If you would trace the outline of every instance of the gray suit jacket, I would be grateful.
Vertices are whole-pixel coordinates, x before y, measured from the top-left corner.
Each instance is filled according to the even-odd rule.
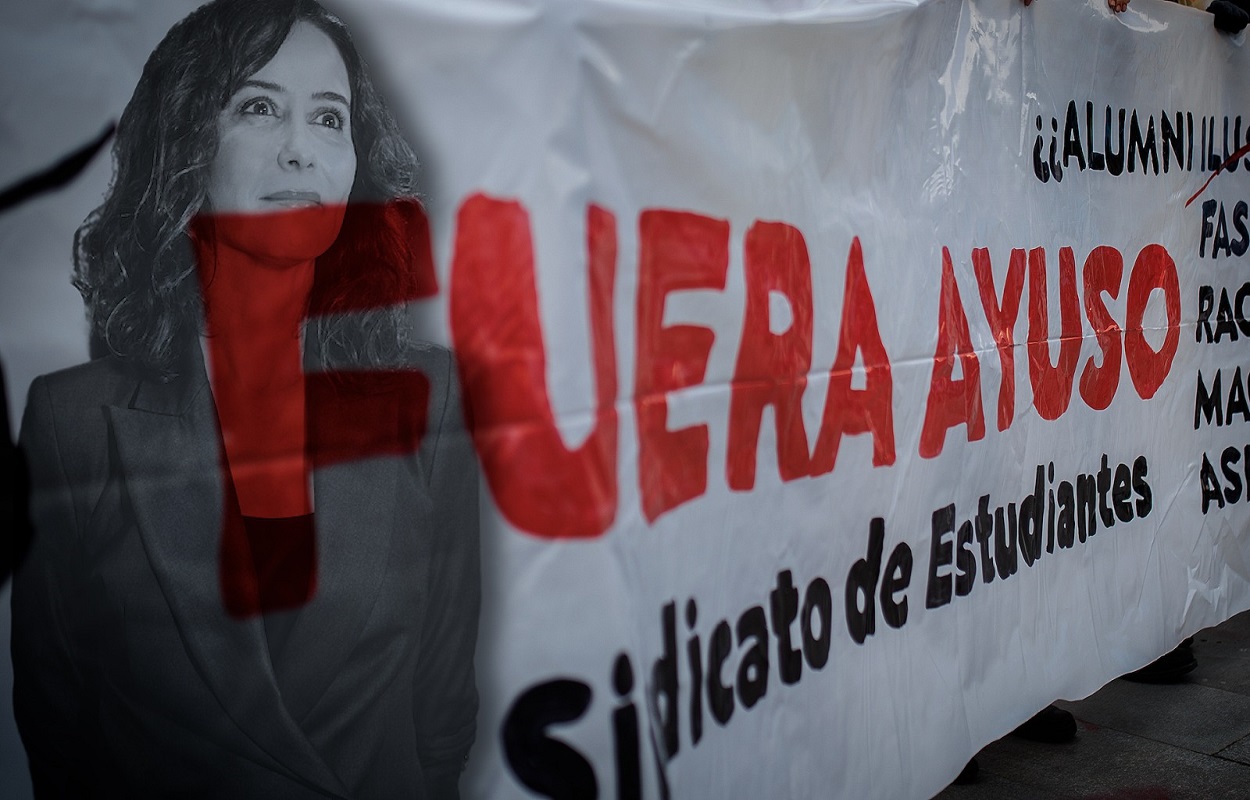
[[[38,378],[31,388],[22,428],[22,443],[30,465],[34,535],[28,555],[16,572],[12,601],[16,714],[40,796],[323,797],[451,797],[474,737],[477,702],[473,665],[480,592],[476,463],[463,423],[450,353],[432,346],[416,354],[414,368],[427,376],[430,388],[424,436],[416,453],[385,455],[327,465],[315,470],[317,592],[300,611],[277,662],[270,657],[261,618],[235,619],[223,608],[219,563],[224,499],[216,413],[202,363],[169,384],[137,377],[112,358]],[[377,408],[393,409],[396,428],[402,428],[416,399],[397,387],[367,406],[384,433],[391,422]],[[351,386],[340,399],[351,415]]]

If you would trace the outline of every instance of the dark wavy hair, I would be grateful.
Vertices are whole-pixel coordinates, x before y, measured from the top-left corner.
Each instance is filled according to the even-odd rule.
[[[421,212],[414,189],[416,158],[378,94],[344,24],[312,0],[212,0],[175,25],[151,54],[118,126],[113,148],[114,178],[103,204],[89,215],[74,237],[74,283],[85,300],[95,345],[139,367],[169,379],[177,375],[203,324],[203,311],[190,232],[191,222],[206,205],[207,174],[217,151],[217,116],[240,85],[272,59],[297,21],[308,21],[330,37],[345,63],[351,87],[351,122],[358,167],[339,238],[317,262],[309,314],[318,314],[312,334],[324,362],[330,355],[374,366],[396,362],[408,345],[401,301],[414,297],[418,243],[412,228]],[[391,306],[373,310],[378,298],[390,298]]]

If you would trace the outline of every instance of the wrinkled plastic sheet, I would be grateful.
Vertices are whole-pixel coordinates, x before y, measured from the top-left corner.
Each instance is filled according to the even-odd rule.
[[[1250,606],[1244,296],[1247,97],[1242,39],[1217,35],[1206,15],[1159,1],[1137,0],[1118,17],[1098,2],[760,3],[446,3],[405,0],[342,8],[420,158],[439,293],[414,305],[427,337],[457,350],[485,480],[484,605],[477,671],[483,706],[464,791],[469,797],[559,796],[592,783],[607,796],[745,797],[930,797],[976,752],[1056,697],[1078,698],[1167,651],[1181,638]],[[6,186],[88,141],[119,115],[147,51],[190,5],[83,2],[5,10],[3,167]],[[0,216],[0,336],[15,417],[31,377],[85,359],[85,332],[67,268],[71,234],[108,184],[108,158],[98,157],[73,181]],[[20,764],[19,742],[7,734],[4,761]]]

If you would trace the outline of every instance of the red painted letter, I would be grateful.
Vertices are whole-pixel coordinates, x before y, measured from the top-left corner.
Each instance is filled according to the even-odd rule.
[[[1045,250],[1039,247],[1029,251],[1029,291],[1030,295],[1028,339],[1029,371],[1036,410],[1043,419],[1054,420],[1064,413],[1068,407],[1082,343],[1079,299],[1076,286],[1074,254],[1070,247],[1062,247],[1059,254],[1060,274],[1059,291],[1061,322],[1060,351],[1058,363],[1052,366],[1050,359],[1049,325]]]
[[[312,598],[317,588],[318,558],[313,517],[293,515],[312,511],[309,470],[343,462],[417,451],[425,431],[430,385],[426,375],[408,369],[342,369],[304,374],[297,324],[317,317],[393,306],[438,293],[425,210],[414,200],[403,199],[390,202],[251,214],[206,215],[195,219],[199,276],[208,307],[238,308],[241,302],[271,309],[260,324],[241,324],[247,318],[222,312],[211,317],[214,333],[206,342],[222,436],[223,522],[219,553],[219,583],[225,610],[237,619],[301,606]],[[298,319],[285,320],[278,310],[285,307],[293,285],[282,271],[265,270],[241,280],[221,280],[219,271],[240,269],[246,263],[211,245],[219,236],[304,249],[316,262],[310,293]],[[244,350],[231,349],[241,339],[248,343]],[[255,516],[246,523],[243,511]]]
[[[1180,301],[1178,278],[1175,263],[1162,244],[1149,244],[1139,252],[1130,277],[1127,300],[1125,344],[1126,358],[1134,385],[1141,399],[1151,399],[1168,374],[1179,343]],[[1168,327],[1163,344],[1157,352],[1152,350],[1142,331],[1142,323],[1149,298],[1155,289],[1163,290]]]
[[[949,251],[944,246],[937,340],[934,358],[934,367],[919,447],[920,456],[931,459],[941,453],[947,431],[957,424],[966,423],[968,442],[984,438],[985,430],[980,386],[979,361],[973,349],[968,323],[954,274]],[[962,379],[952,380],[953,363],[956,356],[960,359]]]
[[[1002,374],[998,400],[998,429],[1002,431],[1010,427],[1014,414],[1015,373],[1014,360],[1014,329],[1018,316],[1024,281],[1025,252],[1017,247],[1011,251],[1007,275],[1005,279],[1001,304],[997,300],[994,289],[992,269],[988,249],[978,248],[972,251],[973,266],[978,282],[980,296],[987,320],[994,335],[999,356]]]
[[[637,298],[636,401],[639,439],[639,474],[643,510],[648,522],[707,491],[708,426],[698,425],[671,432],[667,427],[668,392],[702,383],[715,332],[705,327],[691,325],[663,326],[663,313],[666,296],[673,291],[700,289],[724,290],[728,266],[729,222],[692,213],[666,210],[646,210],[639,217],[639,284]]]
[[[594,537],[603,534],[615,517],[617,506],[617,418],[614,406],[617,390],[612,311],[616,257],[615,220],[611,213],[594,205],[588,209],[589,311],[597,399],[595,427],[580,448],[567,449],[555,422],[546,385],[546,361],[540,321],[528,214],[520,204],[476,194],[468,198],[459,210],[451,285],[450,320],[473,437],[497,505],[511,524],[527,532],[550,538]]]
[[[756,222],[747,233],[745,244],[746,307],[743,333],[734,374],[729,416],[727,478],[731,489],[743,491],[752,489],[755,482],[757,442],[764,407],[772,404],[776,423],[779,473],[784,482],[809,474],[808,443],[802,415],[801,402],[811,364],[813,320],[811,272],[807,248],[800,230],[780,222]],[[792,313],[792,323],[783,334],[773,334],[770,329],[770,293],[774,291],[785,295]]]
[[[880,336],[873,298],[865,274],[860,242],[856,237],[852,242],[848,258],[838,349],[832,368],[821,426],[813,452],[811,475],[821,475],[833,470],[843,435],[870,432],[873,437],[873,466],[887,466],[894,463],[895,455],[892,410],[892,379],[890,363]],[[852,371],[857,350],[862,352],[866,378],[865,390],[851,389]]]
[[[1113,300],[1118,297],[1123,273],[1123,258],[1117,249],[1107,246],[1098,246],[1090,253],[1084,265],[1084,300],[1087,317],[1096,334],[1099,346],[1102,352],[1101,366],[1095,366],[1092,355],[1086,362],[1079,384],[1081,396],[1089,407],[1096,410],[1103,410],[1109,406],[1118,388],[1122,348],[1122,330],[1109,313],[1102,299],[1102,293],[1107,292]]]

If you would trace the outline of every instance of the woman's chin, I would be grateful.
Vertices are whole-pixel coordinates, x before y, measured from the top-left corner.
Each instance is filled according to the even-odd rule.
[[[339,235],[345,212],[344,205],[303,205],[246,212],[206,214],[206,219],[196,221],[201,225],[207,221],[211,226],[212,238],[220,243],[264,261],[279,264],[305,262],[317,258],[327,251]]]

